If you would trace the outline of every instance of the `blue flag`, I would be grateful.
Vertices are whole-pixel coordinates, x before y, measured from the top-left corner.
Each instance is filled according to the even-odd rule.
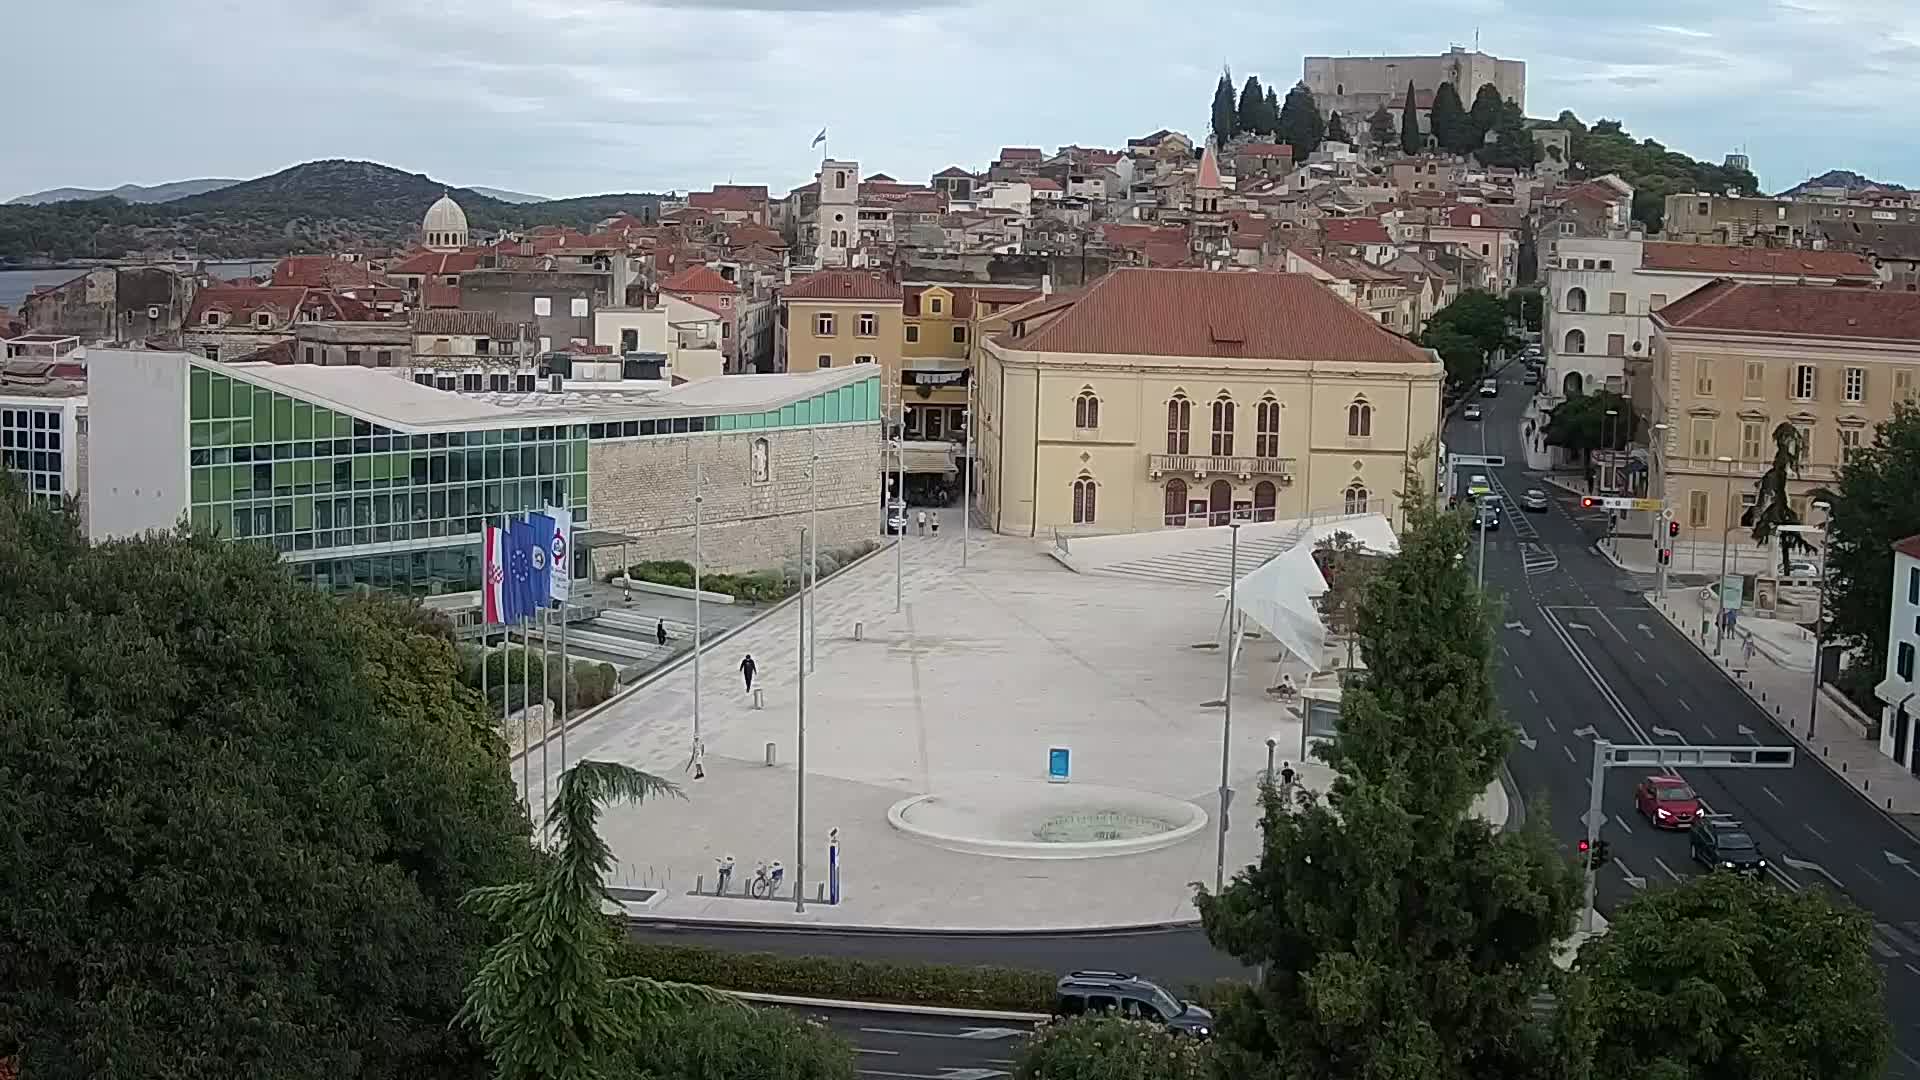
[[[514,521],[509,527],[508,553],[509,591],[509,619],[516,622],[525,621],[532,615],[532,552],[536,545],[532,527],[526,521]]]
[[[543,610],[551,606],[551,577],[552,539],[555,534],[556,524],[552,518],[543,513],[530,513],[528,517],[528,525],[533,541],[531,555],[530,595],[533,611]]]

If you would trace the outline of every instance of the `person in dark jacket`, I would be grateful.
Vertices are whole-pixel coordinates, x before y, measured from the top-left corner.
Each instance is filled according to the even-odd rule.
[[[657,621],[656,634],[656,639],[659,646],[664,647],[668,644],[669,636],[663,618]]]
[[[750,653],[745,655],[739,667],[744,680],[745,690],[750,693],[753,688],[753,683],[757,666]]]

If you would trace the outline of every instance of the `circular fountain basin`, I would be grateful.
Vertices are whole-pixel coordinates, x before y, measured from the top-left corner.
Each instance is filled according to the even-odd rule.
[[[1094,785],[1009,781],[980,784],[907,798],[889,807],[888,820],[897,830],[948,850],[1007,858],[1040,859],[1076,859],[1135,854],[1166,848],[1183,840],[1207,826],[1208,813],[1190,802],[1152,793]]]

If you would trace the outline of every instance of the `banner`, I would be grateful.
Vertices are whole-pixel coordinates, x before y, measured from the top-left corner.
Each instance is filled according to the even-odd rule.
[[[503,591],[506,577],[504,561],[503,540],[500,529],[488,524],[483,531],[483,620],[487,625],[506,623]]]
[[[550,592],[554,601],[565,603],[570,599],[570,583],[572,575],[572,518],[570,509],[549,506],[544,513],[555,522],[550,544],[550,569],[551,583]]]
[[[532,589],[532,552],[537,546],[532,527],[527,521],[515,521],[508,527],[507,566],[508,576],[506,614],[510,622],[523,622],[530,618],[534,607]]]
[[[547,608],[551,602],[551,547],[556,528],[554,520],[544,513],[529,513],[528,520],[531,540],[530,549],[530,605],[532,610],[537,611]]]

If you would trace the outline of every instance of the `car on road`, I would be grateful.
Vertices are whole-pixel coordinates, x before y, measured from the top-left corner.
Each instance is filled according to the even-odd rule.
[[[1477,500],[1483,496],[1491,493],[1492,489],[1487,476],[1483,474],[1471,474],[1466,490],[1468,498]]]
[[[1497,379],[1491,378],[1487,378],[1481,382],[1479,389],[1479,394],[1483,397],[1496,397],[1499,392],[1499,385]]]
[[[1540,489],[1527,489],[1520,498],[1520,504],[1523,511],[1532,512],[1546,512],[1550,507],[1550,500],[1548,495]]]
[[[1541,369],[1530,366],[1526,370],[1524,376],[1524,382],[1528,385],[1538,385],[1541,380]]]
[[[1727,816],[1701,813],[1697,815],[1689,834],[1690,855],[1709,870],[1747,874],[1756,877],[1765,871],[1767,864],[1756,843],[1740,821]]]
[[[1655,829],[1690,829],[1701,810],[1697,793],[1678,776],[1652,775],[1642,780],[1635,790],[1636,809]]]
[[[1158,985],[1135,974],[1110,971],[1073,971],[1057,981],[1054,1014],[1063,1017],[1114,1012],[1128,1018],[1160,1022],[1175,1032],[1208,1039],[1213,1033],[1214,1018],[1207,1009],[1177,998]]]
[[[1800,580],[1811,579],[1816,580],[1821,576],[1819,567],[1815,562],[1807,560],[1792,560],[1786,576],[1790,579]]]
[[[1501,524],[1501,514],[1498,499],[1489,498],[1483,500],[1478,504],[1475,515],[1475,527],[1490,531],[1499,531]]]
[[[1464,409],[1462,413],[1462,419],[1469,421],[1480,421],[1483,417],[1483,412],[1481,406],[1477,404],[1469,404]]]

